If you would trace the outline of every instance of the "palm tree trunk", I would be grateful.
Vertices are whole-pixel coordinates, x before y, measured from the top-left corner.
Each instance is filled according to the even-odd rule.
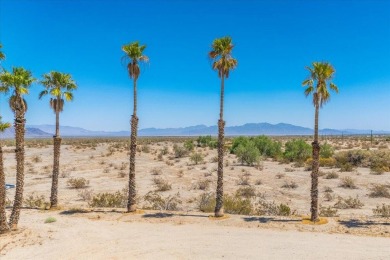
[[[54,148],[54,152],[52,182],[51,192],[50,201],[50,208],[52,209],[57,207],[58,205],[58,187],[59,171],[60,151],[61,143],[62,139],[60,137],[56,136],[54,138],[53,136]]]
[[[311,184],[311,221],[316,222],[314,221],[318,221],[318,182],[319,160],[319,156],[320,148],[318,140],[318,127],[319,111],[319,107],[317,104],[315,107],[315,119],[314,136],[314,140],[312,144],[312,163]]]
[[[220,118],[218,122],[218,170],[217,172],[218,176],[217,183],[216,198],[215,217],[222,217],[224,216],[223,205],[223,167],[224,145],[224,129],[225,123],[223,120],[224,95],[224,76],[222,76],[221,79],[221,84],[220,107]]]
[[[10,229],[7,220],[5,208],[6,208],[6,199],[5,180],[5,176],[3,164],[3,154],[2,147],[0,144],[0,234],[8,232]]]
[[[136,196],[135,173],[135,164],[137,135],[138,122],[138,118],[136,115],[137,110],[136,87],[136,80],[135,78],[133,82],[134,84],[134,101],[133,114],[131,118],[131,128],[130,151],[130,159],[129,182],[129,190],[127,207],[127,211],[130,212],[135,212],[136,210]]]
[[[60,156],[60,152],[61,142],[62,140],[59,135],[59,114],[60,98],[57,98],[56,109],[56,126],[55,135],[53,138],[54,153],[53,160],[53,166],[52,183],[50,201],[50,208],[52,209],[57,207],[58,205],[58,182],[60,166],[59,167]]]
[[[15,123],[14,121],[15,131],[16,147],[15,151],[16,161],[16,188],[13,207],[9,222],[9,224],[12,229],[16,229],[17,227],[20,215],[20,211],[22,206],[23,199],[24,179],[24,157],[25,153],[24,148],[25,124],[25,120],[24,115],[23,108],[18,108],[15,113]]]

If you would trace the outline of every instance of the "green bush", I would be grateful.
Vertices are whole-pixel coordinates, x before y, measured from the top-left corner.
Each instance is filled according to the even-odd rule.
[[[282,154],[282,146],[280,142],[274,141],[270,138],[266,136],[262,135],[264,136],[259,136],[252,138],[252,140],[262,156],[266,157],[277,158],[281,156]]]
[[[341,198],[343,197],[338,197],[338,200],[334,206],[334,208],[341,209],[359,209],[363,207],[364,205],[359,199],[357,196],[356,198],[348,197],[347,199]]]
[[[193,151],[194,149],[194,145],[192,140],[187,140],[186,142],[185,140],[184,147],[189,151]]]
[[[196,142],[198,147],[203,147],[216,148],[217,146],[217,140],[209,135],[207,136],[199,136]]]
[[[324,144],[320,146],[320,157],[323,158],[330,158],[332,157],[334,153],[334,149],[330,144],[326,143],[324,143]]]
[[[285,146],[285,150],[283,155],[285,159],[291,162],[303,162],[307,160],[307,159],[311,157],[312,150],[311,146],[301,139],[296,139],[286,142]]]
[[[224,200],[224,213],[235,214],[248,215],[252,214],[253,210],[252,204],[250,199],[242,198],[237,195],[231,196],[233,195],[225,195],[223,200]],[[214,212],[215,207],[216,203],[215,194],[211,193],[205,193],[200,196],[198,207],[200,211],[205,212]]]
[[[251,165],[251,167],[255,163],[260,161],[260,154],[253,142],[249,142],[244,145],[245,144],[241,144],[235,149],[235,153],[243,165],[244,164]]]
[[[202,160],[204,159],[202,154],[200,153],[194,152],[196,153],[194,153],[190,156],[190,160],[195,164],[197,165],[198,164],[204,161]]]

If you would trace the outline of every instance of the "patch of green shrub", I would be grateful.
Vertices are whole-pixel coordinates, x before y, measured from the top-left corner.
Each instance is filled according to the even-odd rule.
[[[287,161],[292,162],[304,162],[309,158],[311,157],[312,150],[311,146],[301,139],[295,139],[287,142],[286,142],[285,146],[285,150],[283,156]]]
[[[103,193],[99,193],[93,196],[89,204],[90,207],[94,207],[105,208],[105,207],[112,208],[125,208],[127,204],[127,197],[128,199],[127,193],[124,189],[121,193],[121,191],[117,191],[114,193],[108,193],[110,192]]]

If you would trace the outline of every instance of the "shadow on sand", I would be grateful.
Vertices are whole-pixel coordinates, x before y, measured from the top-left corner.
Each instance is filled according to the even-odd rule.
[[[298,219],[276,219],[273,217],[244,217],[243,220],[247,222],[258,222],[262,223],[277,222],[285,223],[289,222],[293,222],[297,223],[302,221]]]
[[[356,219],[353,219],[349,220],[340,220],[339,223],[344,226],[348,228],[367,228],[370,226],[380,226],[378,225],[390,226],[390,222],[377,222],[369,220],[370,221],[364,221]]]

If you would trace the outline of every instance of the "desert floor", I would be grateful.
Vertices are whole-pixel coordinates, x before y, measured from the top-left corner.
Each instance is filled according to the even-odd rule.
[[[308,215],[310,204],[310,172],[301,167],[296,167],[292,164],[283,164],[266,158],[261,169],[241,165],[234,154],[227,154],[225,158],[225,193],[232,194],[242,187],[252,186],[261,199],[278,204],[285,203],[292,209],[293,216],[252,216],[230,215],[226,220],[211,220],[208,213],[200,212],[198,207],[200,195],[206,192],[215,192],[217,151],[207,148],[194,148],[204,155],[204,162],[196,165],[190,161],[188,156],[181,158],[172,158],[172,141],[154,142],[137,154],[136,177],[140,209],[151,207],[143,199],[144,194],[157,189],[153,179],[160,178],[171,185],[171,190],[156,192],[164,198],[177,195],[182,202],[177,211],[165,211],[145,210],[144,214],[133,215],[124,213],[124,209],[91,209],[82,193],[121,192],[127,185],[128,161],[128,151],[125,144],[98,141],[94,144],[84,142],[63,145],[61,149],[61,168],[59,194],[61,209],[57,211],[37,209],[23,209],[21,214],[20,229],[10,234],[0,236],[0,255],[2,259],[58,258],[63,259],[89,258],[104,259],[121,259],[126,257],[146,259],[159,257],[181,259],[233,258],[279,259],[288,257],[294,259],[311,259],[315,257],[321,259],[390,259],[390,219],[374,216],[373,209],[378,205],[390,203],[390,198],[370,198],[370,188],[375,184],[390,184],[389,172],[373,176],[368,168],[359,168],[351,172],[339,172],[339,169],[321,168],[323,172],[337,171],[339,177],[334,179],[319,178],[320,204],[324,206],[333,206],[339,198],[356,197],[365,205],[358,209],[339,209],[337,217],[328,218],[329,223],[324,225],[312,225],[302,224],[302,215]],[[50,196],[52,155],[52,145],[27,145],[26,153],[25,199],[31,195],[44,197],[46,202]],[[4,147],[6,179],[7,183],[15,183],[15,164],[13,146]],[[86,178],[90,182],[85,189],[72,189],[67,184],[69,178]],[[340,187],[341,178],[351,176],[358,188],[352,189]],[[332,190],[332,199],[322,197],[327,186]],[[157,155],[165,146],[169,152],[160,159]],[[282,188],[283,184],[295,182],[297,188]],[[57,222],[44,224],[47,217],[54,217]],[[7,197],[12,200],[15,190],[8,190]],[[209,185],[200,189],[198,184],[208,180]],[[250,185],[241,185],[244,178]]]

